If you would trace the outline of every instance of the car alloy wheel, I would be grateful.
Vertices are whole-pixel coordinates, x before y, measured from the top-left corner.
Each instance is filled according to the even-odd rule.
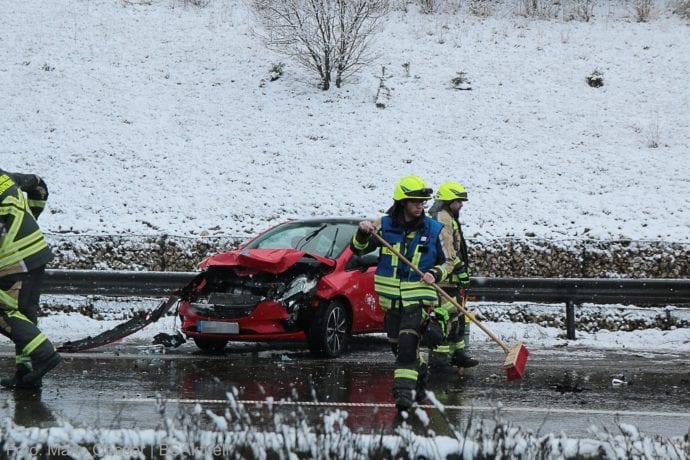
[[[326,323],[326,344],[329,354],[337,355],[341,352],[345,344],[347,333],[347,315],[341,305],[337,304],[329,312]]]
[[[321,357],[332,358],[338,357],[347,347],[350,334],[350,319],[345,305],[340,301],[333,301],[321,307],[312,320],[309,331],[308,337],[310,350],[316,355]]]

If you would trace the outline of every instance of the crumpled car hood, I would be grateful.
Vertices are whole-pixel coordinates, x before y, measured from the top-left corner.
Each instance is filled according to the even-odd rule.
[[[210,256],[199,263],[198,267],[202,270],[212,266],[216,266],[237,267],[249,269],[257,272],[261,271],[275,274],[284,272],[295,264],[305,256],[313,258],[330,267],[334,266],[336,262],[333,260],[294,249],[239,249]]]

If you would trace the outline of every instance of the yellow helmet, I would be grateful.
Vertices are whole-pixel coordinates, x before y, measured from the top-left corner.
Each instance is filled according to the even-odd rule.
[[[405,176],[396,185],[394,191],[393,198],[395,201],[399,201],[407,199],[428,200],[432,198],[433,189],[427,187],[424,181],[419,176]]]
[[[445,201],[453,201],[457,200],[466,201],[468,200],[467,192],[464,186],[457,182],[446,182],[440,185],[435,197],[436,200]]]

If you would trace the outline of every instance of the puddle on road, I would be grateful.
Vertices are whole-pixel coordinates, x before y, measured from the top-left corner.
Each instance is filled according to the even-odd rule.
[[[220,413],[225,411],[228,391],[235,391],[259,426],[270,429],[274,426],[276,414],[293,419],[301,417],[316,424],[324,411],[347,410],[347,424],[354,430],[366,432],[389,432],[402,422],[392,405],[393,359],[387,356],[355,363],[342,360],[313,360],[302,350],[295,352],[234,353],[230,356],[208,357],[200,355],[170,356],[156,352],[140,353],[134,357],[115,357],[106,354],[90,358],[74,358],[69,356],[59,370],[46,376],[43,391],[35,395],[22,391],[2,393],[6,401],[3,410],[19,424],[26,426],[55,426],[61,418],[76,426],[157,428],[163,423],[162,409],[168,417],[191,412],[193,405],[171,401],[205,400],[202,407]],[[431,409],[425,411],[432,429],[438,434],[448,433],[448,421],[458,426],[464,426],[480,412],[490,419],[500,406],[518,408],[586,409],[608,411],[636,410],[677,411],[679,407],[690,407],[690,372],[643,372],[639,369],[610,372],[606,368],[592,371],[543,369],[534,364],[520,381],[506,382],[504,374],[498,373],[495,365],[483,363],[459,376],[432,377],[429,386],[438,402],[452,409],[443,414]],[[151,400],[159,396],[168,401],[164,409]],[[527,420],[522,413],[515,418],[523,422]],[[407,423],[422,423],[413,416]],[[534,416],[537,427],[542,415]],[[267,398],[275,403],[266,405]],[[614,384],[617,379],[626,384]],[[663,396],[659,400],[649,395]]]

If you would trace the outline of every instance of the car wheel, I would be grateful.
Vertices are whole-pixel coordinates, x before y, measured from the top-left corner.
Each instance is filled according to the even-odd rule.
[[[222,351],[227,344],[228,340],[203,338],[195,337],[193,340],[198,348],[207,353],[218,353]]]
[[[346,305],[341,301],[333,301],[321,307],[316,313],[312,319],[309,329],[308,336],[308,340],[310,351],[315,355],[319,357],[334,358],[340,356],[347,348],[350,335],[350,321]]]

